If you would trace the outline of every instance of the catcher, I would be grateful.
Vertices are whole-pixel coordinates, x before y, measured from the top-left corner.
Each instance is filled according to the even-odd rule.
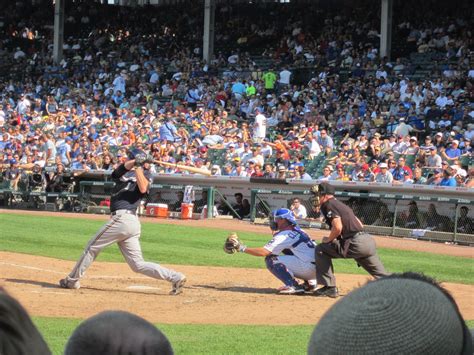
[[[297,295],[307,293],[313,293],[316,288],[315,251],[315,242],[298,226],[293,213],[289,209],[283,208],[272,212],[270,218],[270,229],[274,231],[273,238],[263,247],[253,248],[249,248],[242,244],[236,234],[232,233],[226,240],[224,247],[225,252],[231,254],[237,252],[241,252],[256,256],[263,256],[268,270],[284,284],[278,291],[279,294],[292,295]],[[296,278],[303,280],[304,284],[299,284]]]

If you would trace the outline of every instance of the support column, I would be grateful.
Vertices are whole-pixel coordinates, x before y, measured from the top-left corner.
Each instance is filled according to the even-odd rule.
[[[204,15],[204,22],[203,45],[203,59],[208,63],[212,58],[214,50],[214,41],[215,19],[215,0],[205,0]]]
[[[57,64],[62,60],[63,56],[64,27],[65,4],[65,0],[56,0],[55,4],[54,21],[54,36],[53,59],[56,64]]]
[[[391,53],[392,31],[392,14],[393,0],[381,0],[381,25],[380,48],[380,58],[387,56],[390,60]]]

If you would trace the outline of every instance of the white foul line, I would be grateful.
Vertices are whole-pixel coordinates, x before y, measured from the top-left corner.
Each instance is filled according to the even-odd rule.
[[[26,269],[44,272],[54,273],[55,274],[64,275],[64,272],[59,272],[59,271],[41,268],[27,265],[16,264],[14,263],[0,262],[0,265],[4,265],[16,267]],[[133,276],[135,277],[127,276],[121,276],[101,275],[97,275],[95,276],[90,276],[87,278],[94,279],[125,279],[123,278],[132,279],[148,279],[148,277],[142,276]]]

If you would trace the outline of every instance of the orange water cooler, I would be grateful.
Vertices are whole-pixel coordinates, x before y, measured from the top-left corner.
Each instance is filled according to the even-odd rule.
[[[146,207],[146,215],[152,217],[164,217],[164,218],[168,217],[168,205],[166,204],[160,204],[148,203]]]
[[[181,219],[192,219],[193,215],[193,208],[194,204],[192,203],[182,203],[181,206]]]

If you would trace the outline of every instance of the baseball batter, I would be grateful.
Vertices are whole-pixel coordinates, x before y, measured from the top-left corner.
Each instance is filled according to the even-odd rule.
[[[363,231],[363,224],[349,207],[334,197],[335,191],[334,187],[325,182],[312,187],[311,191],[315,196],[315,207],[319,206],[327,224],[331,227],[329,236],[323,238],[321,244],[317,245],[315,258],[316,266],[317,284],[324,286],[315,291],[315,296],[324,296],[334,298],[338,296],[332,262],[332,258],[352,258],[370,274],[376,278],[388,275],[384,267],[377,254],[375,242],[374,238],[369,234]]]
[[[163,267],[158,264],[144,261],[139,241],[141,230],[141,226],[136,211],[141,201],[148,193],[151,182],[150,173],[150,163],[152,159],[140,151],[134,158],[117,167],[112,173],[111,177],[116,184],[111,199],[111,218],[89,242],[85,249],[83,254],[69,275],[65,278],[60,280],[59,285],[64,288],[77,289],[81,286],[79,281],[91,264],[102,250],[113,243],[117,243],[125,259],[132,270],[150,277],[171,282],[172,288],[170,294],[176,295],[181,293],[186,280],[184,274]]]
[[[265,257],[265,262],[268,269],[274,276],[283,282],[283,286],[279,290],[278,294],[286,294],[290,295],[308,293],[312,293],[316,288],[315,254],[314,252],[316,244],[297,224],[293,212],[285,208],[272,211],[270,226],[274,232],[273,237],[264,247],[254,248],[248,248],[240,243],[237,237],[230,236],[227,241],[224,248],[226,252],[231,253],[238,251],[252,255]],[[304,282],[301,286],[296,279],[302,279]]]

